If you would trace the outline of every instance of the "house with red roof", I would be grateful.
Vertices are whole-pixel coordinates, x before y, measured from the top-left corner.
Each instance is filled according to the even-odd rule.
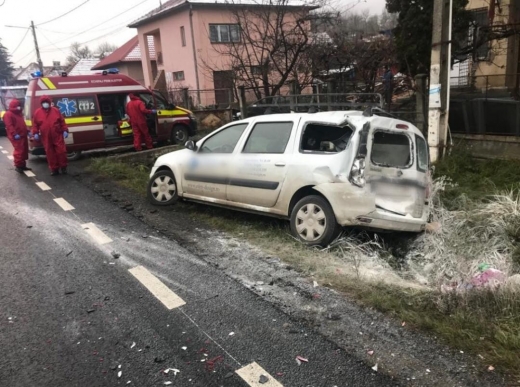
[[[130,40],[113,52],[97,63],[91,70],[104,70],[112,68],[117,68],[119,72],[132,78],[145,85],[145,80],[142,63],[142,51],[140,47],[139,41],[137,36],[136,36]],[[154,40],[152,36],[149,36],[147,40],[148,42],[148,48],[151,71],[154,78],[157,74],[157,67]]]

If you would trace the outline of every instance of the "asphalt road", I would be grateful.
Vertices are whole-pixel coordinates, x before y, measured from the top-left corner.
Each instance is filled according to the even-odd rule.
[[[0,358],[0,386],[112,386],[116,385],[159,386],[171,382],[173,386],[371,386],[393,386],[398,384],[389,377],[374,371],[360,360],[340,350],[329,341],[295,322],[241,285],[170,240],[158,234],[125,211],[80,185],[70,176],[51,177],[44,158],[29,160],[35,177],[17,174],[7,156],[13,151],[6,138],[2,136],[0,154],[0,340],[3,349]],[[238,375],[250,370],[253,363],[259,365],[247,382]],[[309,360],[297,365],[297,355]],[[97,228],[99,232],[94,237],[90,234]],[[64,199],[60,206],[54,199]]]

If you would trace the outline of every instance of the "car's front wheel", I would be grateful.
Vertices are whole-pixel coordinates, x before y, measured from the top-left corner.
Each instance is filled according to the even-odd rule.
[[[148,184],[147,195],[151,204],[161,206],[166,206],[172,204],[178,200],[178,194],[175,177],[171,170],[160,170],[153,175]]]
[[[189,139],[189,135],[188,130],[184,125],[175,125],[172,130],[171,139],[171,143],[174,144],[180,144],[184,145],[187,140]]]
[[[340,227],[337,223],[334,213],[329,203],[323,197],[315,195],[311,195],[303,198],[295,205],[292,211],[290,222],[292,234],[300,241],[310,246],[327,246],[337,237],[340,231]]]

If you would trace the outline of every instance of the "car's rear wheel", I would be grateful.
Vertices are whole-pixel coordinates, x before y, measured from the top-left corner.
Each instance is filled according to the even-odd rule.
[[[303,198],[295,205],[292,211],[290,222],[292,234],[303,243],[312,246],[327,246],[337,237],[340,231],[340,227],[337,223],[334,213],[329,203],[323,197],[315,195],[311,195]]]
[[[175,203],[178,199],[178,194],[175,177],[171,170],[160,170],[153,175],[148,184],[147,196],[151,204],[161,206],[166,206]]]
[[[171,137],[171,143],[174,144],[185,144],[185,142],[189,139],[189,135],[188,130],[184,125],[177,125],[173,127]]]
[[[67,160],[70,161],[76,161],[80,159],[82,155],[82,151],[72,151],[67,153]]]

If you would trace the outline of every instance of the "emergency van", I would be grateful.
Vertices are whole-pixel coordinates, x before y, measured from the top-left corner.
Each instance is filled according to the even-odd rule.
[[[23,105],[23,103],[27,88],[27,86],[0,86],[0,135],[6,135],[6,130],[5,125],[3,121],[4,114],[8,111],[10,102],[14,99],[18,99]]]
[[[32,126],[31,120],[34,113],[40,106],[40,98],[45,95],[51,97],[52,105],[60,110],[69,129],[69,137],[65,140],[69,160],[75,160],[80,157],[82,151],[133,144],[133,133],[130,122],[125,112],[126,105],[129,101],[129,93],[138,96],[150,110],[157,110],[156,115],[147,115],[147,121],[151,136],[157,142],[183,143],[196,133],[196,121],[194,115],[188,110],[170,104],[160,92],[146,88],[130,77],[120,74],[115,70],[108,70],[96,75],[68,76],[64,72],[62,76],[50,77],[41,77],[39,73],[33,73],[33,78],[29,84],[25,99],[24,114],[28,126]],[[45,154],[42,143],[31,139],[30,144],[30,154],[41,155]]]

